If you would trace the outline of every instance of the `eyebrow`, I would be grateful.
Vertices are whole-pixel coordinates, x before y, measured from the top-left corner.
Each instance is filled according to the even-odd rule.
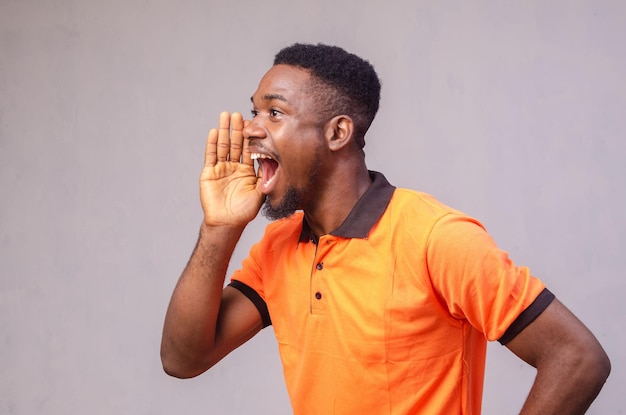
[[[266,101],[277,100],[284,101],[282,102],[288,103],[288,101],[283,95],[277,94],[267,94],[263,96],[262,99]],[[250,97],[251,102],[254,103],[254,97]]]

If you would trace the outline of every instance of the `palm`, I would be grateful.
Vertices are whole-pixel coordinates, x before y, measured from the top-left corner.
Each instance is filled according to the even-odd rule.
[[[201,200],[205,216],[205,222],[215,225],[231,225],[246,224],[254,218],[258,212],[264,196],[257,188],[257,178],[253,166],[237,162],[218,162],[215,166],[205,166],[201,174],[200,184]]]
[[[206,224],[214,226],[244,226],[257,215],[264,197],[257,186],[257,178],[250,155],[246,150],[242,132],[244,124],[241,114],[233,113],[232,120],[229,113],[221,113],[218,130],[211,130],[207,139],[207,144],[205,156],[205,164],[200,177],[200,195]]]

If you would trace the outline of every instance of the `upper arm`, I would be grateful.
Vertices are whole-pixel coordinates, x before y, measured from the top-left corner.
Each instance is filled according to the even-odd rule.
[[[583,354],[590,356],[596,356],[601,360],[606,356],[598,341],[588,328],[557,299],[554,299],[539,316],[505,345],[515,354],[534,367],[538,367],[561,358]]]
[[[528,414],[540,413],[545,414],[584,413],[600,391],[610,372],[610,362],[605,352],[595,337],[565,306],[555,299],[538,317],[509,342],[505,345],[518,356],[528,363],[537,368],[536,378],[521,413]]]
[[[213,348],[207,357],[207,369],[214,365],[229,353],[250,339],[255,335],[263,328],[263,324],[261,316],[258,310],[251,300],[246,297],[242,292],[230,286],[226,286],[223,291],[216,328],[215,341]]]

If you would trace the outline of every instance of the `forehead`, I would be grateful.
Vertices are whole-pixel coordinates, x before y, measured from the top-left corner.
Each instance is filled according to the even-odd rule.
[[[261,80],[257,89],[252,98],[254,102],[279,97],[289,102],[294,102],[303,99],[307,94],[306,90],[309,84],[311,77],[308,71],[304,69],[287,65],[275,65],[265,74]]]

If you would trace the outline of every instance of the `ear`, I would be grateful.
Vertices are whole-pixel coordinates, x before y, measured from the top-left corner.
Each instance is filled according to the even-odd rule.
[[[332,151],[337,151],[345,147],[350,143],[352,143],[353,139],[354,125],[352,119],[346,115],[338,115],[334,117],[326,124],[325,135],[328,147]]]

